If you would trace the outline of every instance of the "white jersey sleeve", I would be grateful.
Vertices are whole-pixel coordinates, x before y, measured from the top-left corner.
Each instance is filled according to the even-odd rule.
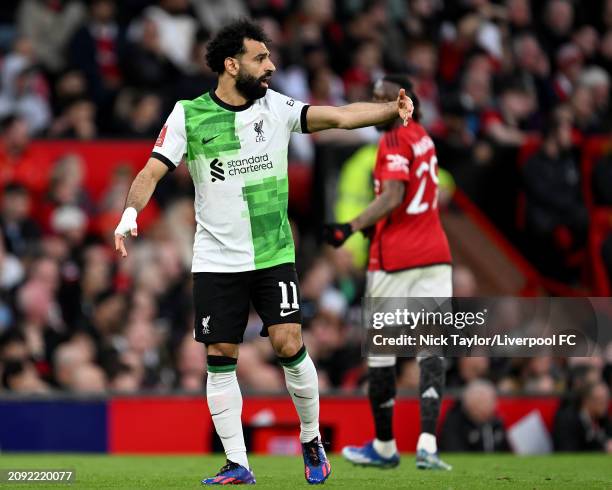
[[[171,171],[175,169],[180,163],[186,151],[186,140],[185,117],[184,109],[181,103],[177,102],[162,128],[154,146],[151,156],[158,159],[168,166]]]
[[[274,91],[275,96],[274,101],[278,107],[278,111],[283,119],[284,119],[290,132],[308,133],[306,117],[309,105],[305,103]]]

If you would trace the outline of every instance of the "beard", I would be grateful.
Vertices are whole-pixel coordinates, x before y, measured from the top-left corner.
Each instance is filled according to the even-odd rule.
[[[264,97],[267,91],[267,87],[262,85],[262,81],[269,83],[271,73],[266,73],[264,76],[257,78],[240,70],[236,79],[236,88],[239,93],[248,100],[255,100]]]

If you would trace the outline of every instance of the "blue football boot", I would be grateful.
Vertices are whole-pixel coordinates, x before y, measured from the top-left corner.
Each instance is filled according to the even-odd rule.
[[[220,470],[215,477],[213,477],[204,479],[200,482],[204,485],[251,484],[255,484],[256,482],[253,472],[246,468],[234,462],[228,460],[224,466]]]
[[[323,445],[318,437],[307,443],[302,443],[302,449],[305,468],[305,478],[309,484],[323,484],[331,474],[331,466],[327,458]]]
[[[355,465],[364,466],[384,468],[392,468],[398,466],[400,462],[400,458],[398,452],[389,458],[386,458],[380,455],[375,449],[372,440],[363,446],[347,446],[342,449],[342,454],[347,460]]]

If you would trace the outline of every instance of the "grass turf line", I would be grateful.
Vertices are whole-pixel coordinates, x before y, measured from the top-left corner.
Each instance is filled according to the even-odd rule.
[[[331,456],[332,474],[325,487],[358,489],[363,488],[389,489],[394,488],[438,489],[548,489],[612,489],[612,460],[610,456],[595,454],[572,454],[530,457],[521,457],[510,455],[482,455],[448,454],[443,458],[455,468],[450,472],[419,471],[414,467],[414,455],[403,455],[400,467],[390,470],[354,467],[337,455]],[[77,482],[67,487],[77,489],[200,488],[199,479],[214,475],[225,461],[222,456],[131,456],[64,454],[0,454],[0,469],[76,469]],[[298,486],[306,488],[301,457],[267,456],[251,456],[250,461],[258,482],[256,488],[285,489]],[[38,483],[1,485],[6,488],[61,489],[67,485]]]

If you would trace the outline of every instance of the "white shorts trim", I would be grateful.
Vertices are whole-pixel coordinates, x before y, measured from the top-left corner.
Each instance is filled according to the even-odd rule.
[[[393,367],[396,363],[396,356],[368,356],[367,361],[368,367],[373,368]]]
[[[397,272],[375,271],[368,271],[366,279],[366,297],[427,297],[446,298],[452,296],[452,267],[448,264],[441,264],[432,266],[416,268]]]

